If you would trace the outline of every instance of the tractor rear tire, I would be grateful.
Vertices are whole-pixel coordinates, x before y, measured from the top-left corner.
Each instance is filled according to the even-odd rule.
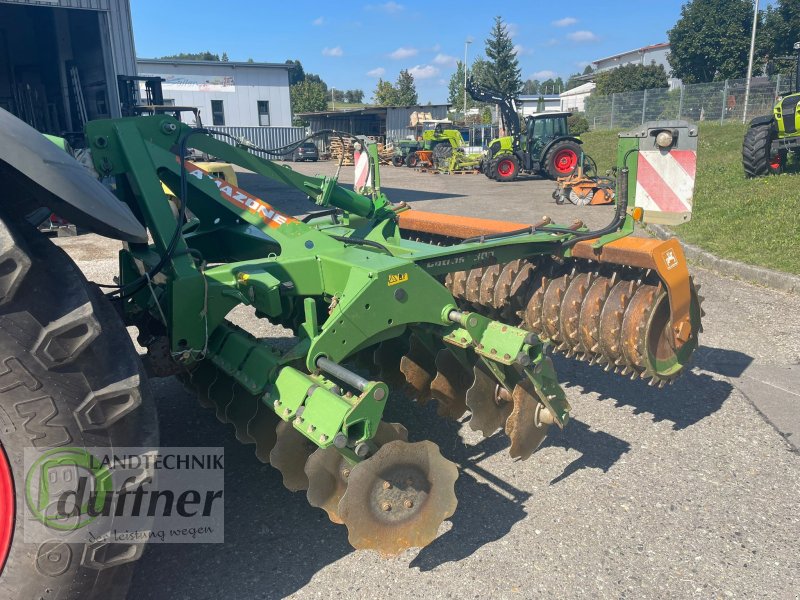
[[[773,123],[764,123],[749,127],[744,138],[742,150],[742,163],[745,174],[748,178],[761,177],[771,173],[778,174],[781,170],[780,154],[776,157],[771,157],[771,147],[774,136],[774,128]]]
[[[407,157],[405,163],[407,167],[412,168],[416,167],[418,165],[419,161],[419,160],[415,152],[411,152]]]
[[[555,180],[560,177],[566,177],[573,174],[577,168],[581,151],[580,145],[573,141],[565,140],[556,143],[548,150],[543,162],[545,175],[551,179]]]
[[[401,167],[404,165],[405,161],[403,157],[399,155],[396,155],[392,157],[392,165],[395,167]]]
[[[27,543],[22,531],[26,513],[26,477],[23,451],[27,446],[41,453],[53,448],[74,449],[97,447],[155,446],[159,443],[157,415],[140,361],[127,332],[110,302],[87,280],[68,256],[29,224],[0,214],[0,422],[0,597],[69,599],[102,598],[124,598],[133,573],[134,562],[141,556],[144,545],[116,542],[102,534],[95,543],[68,543],[54,531],[51,541]]]

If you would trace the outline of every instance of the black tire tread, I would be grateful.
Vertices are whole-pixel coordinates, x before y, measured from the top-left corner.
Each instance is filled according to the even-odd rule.
[[[770,170],[769,160],[769,156],[772,139],[772,123],[765,123],[749,127],[744,138],[742,149],[742,163],[745,174],[748,178],[760,177],[769,174]]]
[[[15,481],[17,514],[14,537],[0,580],[0,598],[124,598],[133,572],[133,562],[141,556],[143,545],[102,542],[90,544],[67,544],[60,540],[36,545],[23,543],[22,518],[25,501],[23,447],[32,446],[43,450],[54,447],[129,446],[155,446],[158,442],[157,415],[137,353],[117,313],[96,286],[90,285],[69,256],[29,225],[0,213],[0,417],[4,422],[0,435]]]

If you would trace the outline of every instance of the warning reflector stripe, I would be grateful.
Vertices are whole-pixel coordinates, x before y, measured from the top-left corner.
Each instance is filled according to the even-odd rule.
[[[674,151],[667,153],[656,151],[640,151],[638,159],[636,193],[636,206],[650,211],[667,212],[691,212],[694,187],[694,177],[696,161],[696,154],[691,151]]]

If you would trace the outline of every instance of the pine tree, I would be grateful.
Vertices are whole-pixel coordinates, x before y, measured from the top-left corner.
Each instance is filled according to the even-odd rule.
[[[486,53],[492,65],[492,87],[506,94],[513,95],[518,95],[522,86],[521,73],[513,42],[507,27],[503,22],[501,17],[497,16],[489,38],[485,39]]]
[[[395,85],[396,91],[396,103],[401,106],[412,106],[418,104],[418,97],[413,76],[411,75],[409,71],[404,69],[400,71],[397,81]]]

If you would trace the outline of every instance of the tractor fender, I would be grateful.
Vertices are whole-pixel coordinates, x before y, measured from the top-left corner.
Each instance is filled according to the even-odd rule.
[[[764,115],[766,116],[761,116],[753,118],[749,123],[749,127],[754,127],[758,126],[772,123],[774,121],[774,117],[771,115]]]
[[[584,144],[580,138],[573,136],[562,136],[554,139],[547,143],[543,148],[539,155],[540,159],[546,156],[548,152],[552,146],[563,141],[571,141],[581,145]]]
[[[104,236],[129,242],[147,243],[146,231],[127,205],[122,202],[107,188],[90,174],[88,170],[71,156],[24,122],[5,110],[0,109],[0,180],[3,186],[0,202],[15,204],[14,209],[26,214],[42,205],[74,224]]]

